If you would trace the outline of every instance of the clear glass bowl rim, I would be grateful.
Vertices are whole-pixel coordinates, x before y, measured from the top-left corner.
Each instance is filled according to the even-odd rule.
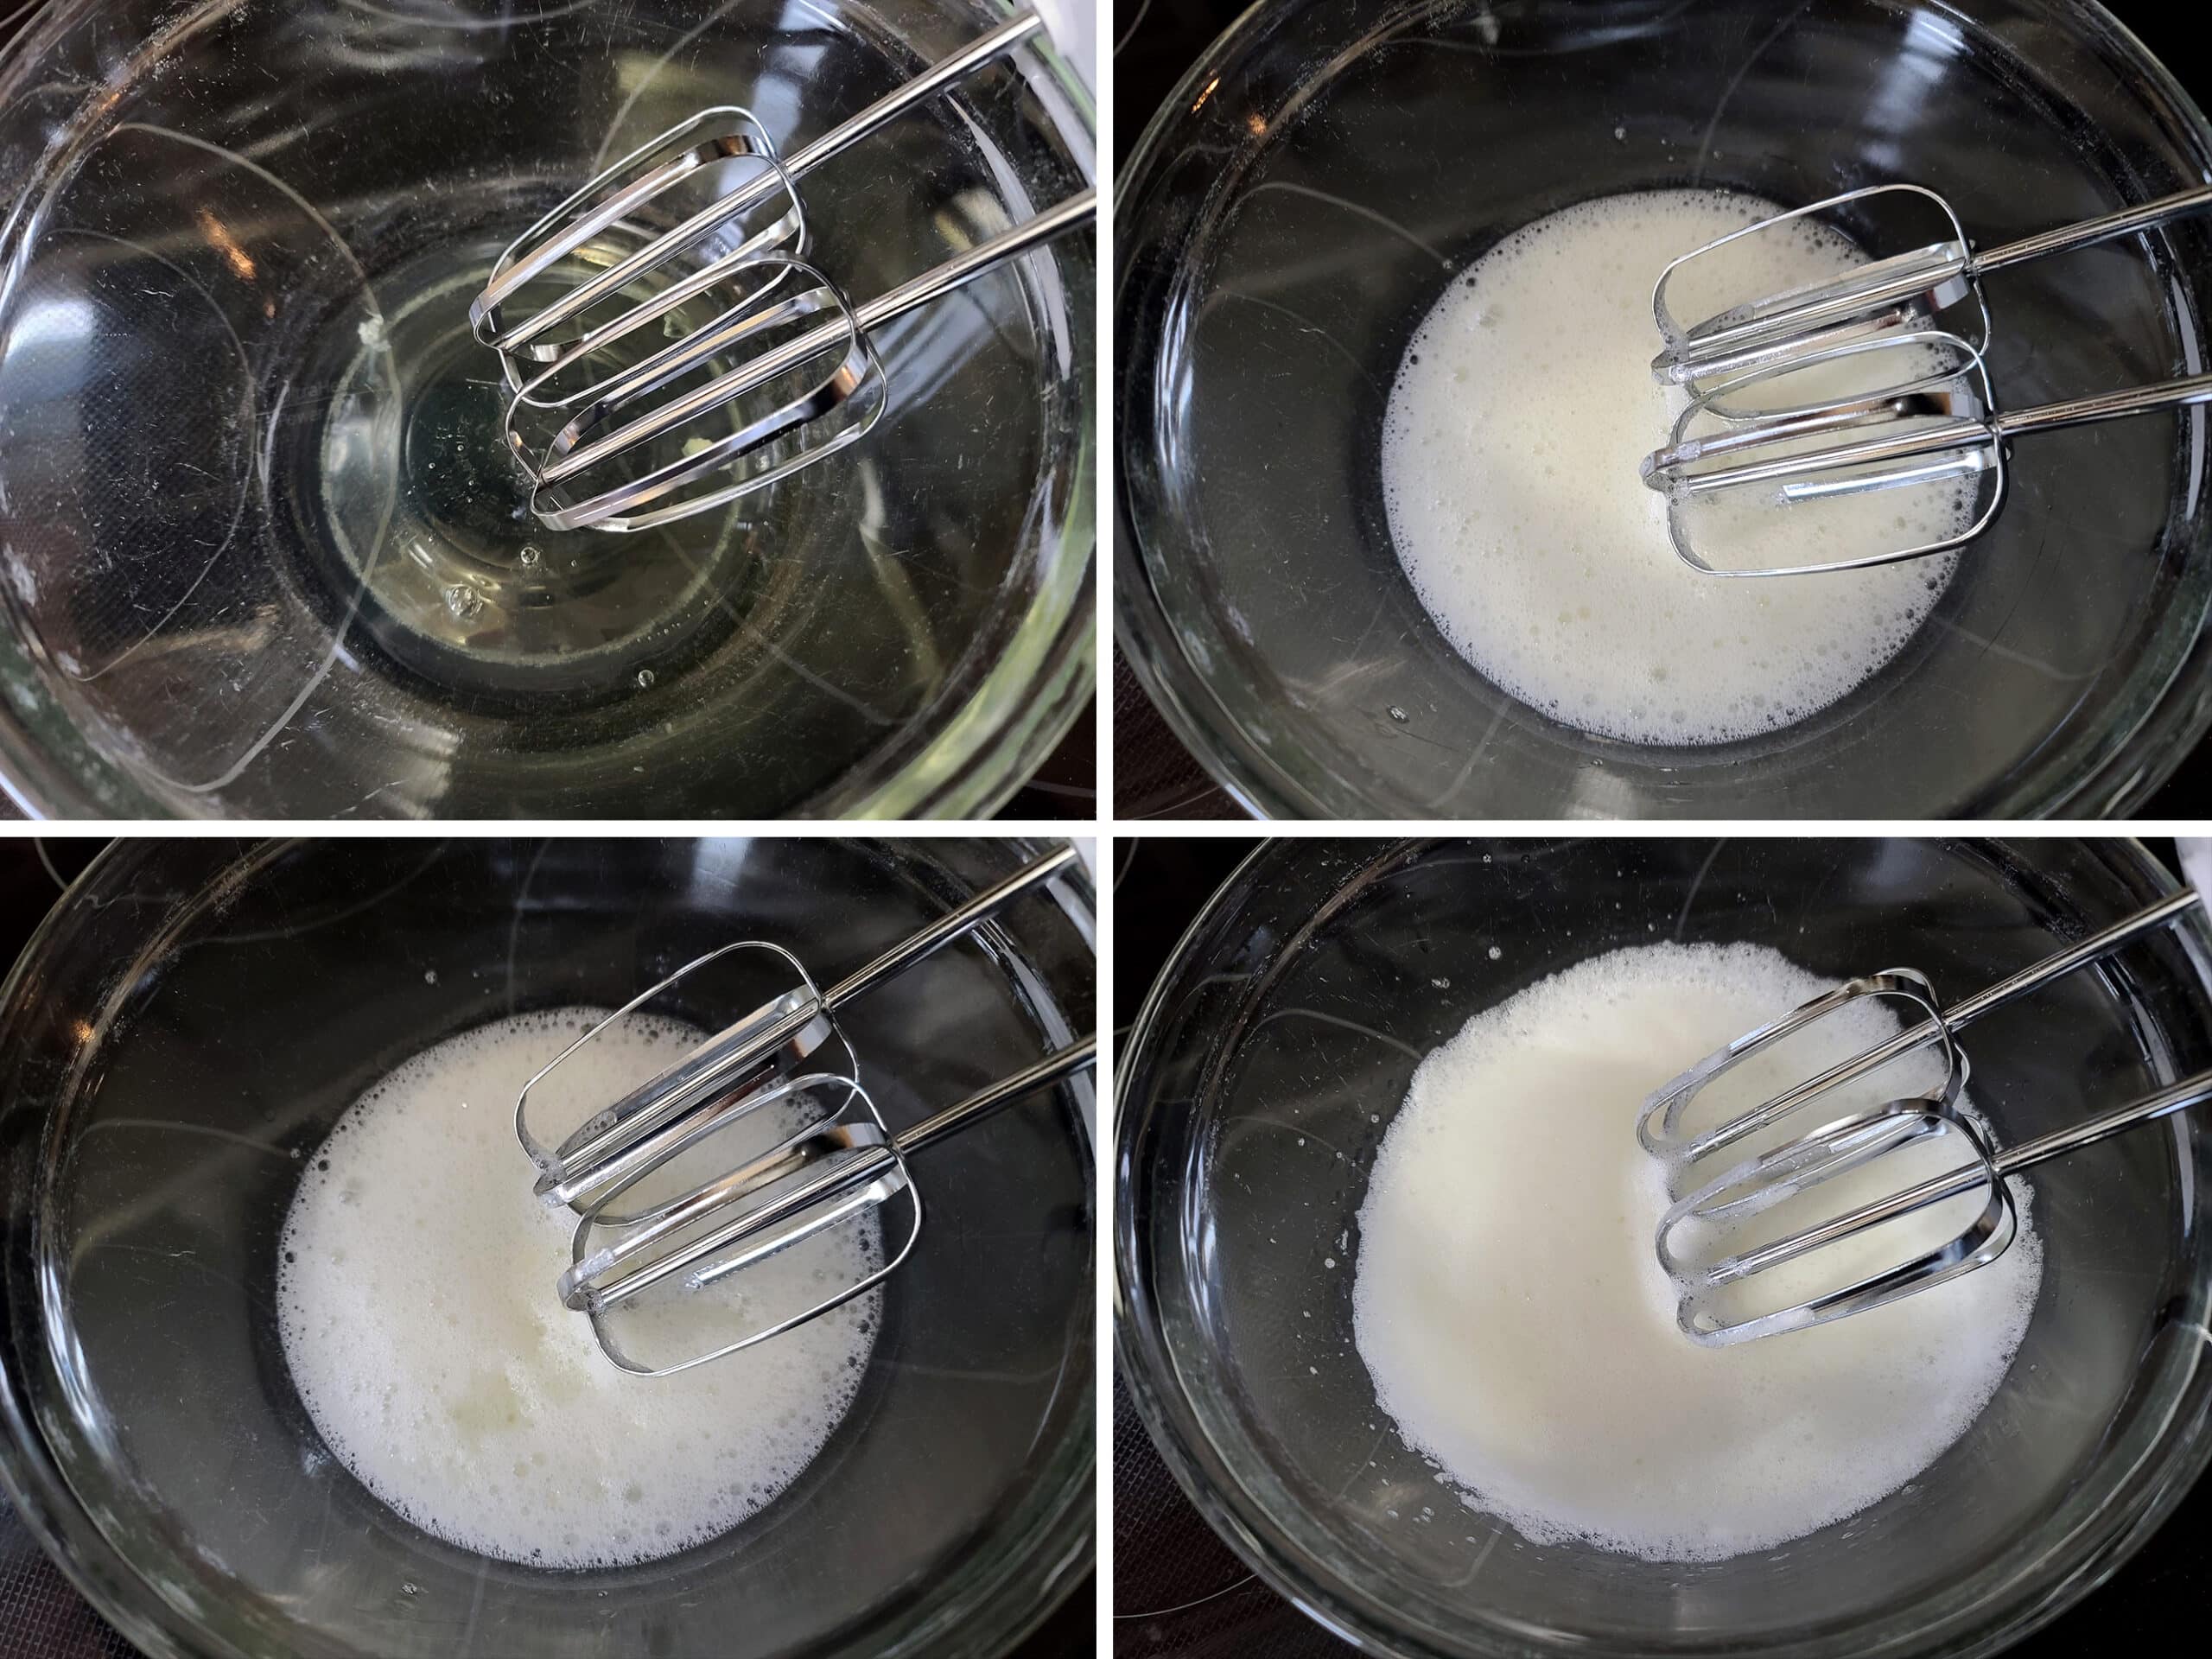
[[[1093,1421],[1080,1416],[1052,1458],[1046,1478],[1025,1496],[996,1554],[972,1563],[953,1595],[939,1598],[924,1618],[899,1629],[891,1645],[873,1650],[874,1659],[998,1659],[1042,1623],[1094,1565],[1096,1436]],[[41,1548],[98,1612],[150,1659],[300,1659],[291,1651],[243,1645],[188,1617],[145,1582],[75,1496],[45,1442],[30,1386],[13,1363],[15,1345],[0,1342],[0,1490]],[[105,849],[55,901],[0,985],[0,1016],[40,977],[47,957],[73,924],[76,905],[137,853],[162,847],[164,837],[119,838]],[[1096,898],[1086,874],[1078,870],[1069,889],[1095,917]],[[1032,854],[1046,850],[1043,842],[1016,839],[1007,845]]]
[[[1098,642],[1096,623],[1096,388],[1084,402],[1075,473],[1055,575],[1032,597],[1002,654],[965,694],[957,709],[938,716],[936,734],[886,775],[871,776],[866,766],[812,801],[796,804],[785,816],[880,819],[988,817],[1027,783],[1071,729],[1096,692]],[[0,793],[32,819],[168,817],[172,810],[137,785],[73,728],[57,725],[52,710],[33,721],[10,699],[0,700]],[[0,47],[0,81],[14,61],[98,11],[100,0],[53,0]],[[1073,113],[1095,156],[1098,125],[1094,95],[1058,47],[1041,35],[1028,47]],[[15,202],[0,194],[0,245],[4,245]],[[988,0],[994,10],[1012,12],[1014,0]],[[1094,319],[1079,315],[1075,326],[1090,328]]]
[[[1243,892],[1266,860],[1295,852],[1304,839],[1275,837],[1260,842],[1222,883],[1182,934],[1147,995],[1116,1056],[1114,1156],[1114,1356],[1118,1375],[1164,1464],[1208,1524],[1264,1583],[1331,1633],[1361,1650],[1402,1656],[1402,1659],[1454,1659],[1452,1655],[1387,1623],[1388,1601],[1368,1592],[1346,1593],[1338,1578],[1296,1546],[1244,1490],[1235,1468],[1211,1441],[1181,1385],[1149,1293],[1151,1251],[1135,1227],[1137,1128],[1153,1104],[1131,1096],[1156,1046],[1170,991],[1207,934],[1233,916]],[[1984,1659],[2012,1646],[2101,1586],[2158,1529],[2212,1462],[2212,1405],[2192,1423],[2170,1427],[2161,1437],[2162,1463],[2116,1503],[2038,1556],[2031,1573],[2005,1580],[1972,1610],[1974,1619],[1929,1644],[1920,1630],[1883,1627],[1817,1641],[1802,1650],[1828,1659],[1858,1659],[1860,1655],[1941,1654],[1947,1659]],[[2178,891],[2181,884],[2134,838],[2098,837],[2135,865],[2133,874],[2157,896]],[[1497,1659],[1528,1655],[1532,1645],[1477,1630],[1469,1639]],[[2212,961],[2212,926],[2200,906],[2183,924],[2194,937],[2196,962]],[[1580,1638],[1562,1637],[1551,1649],[1564,1654],[1585,1649]],[[1794,1651],[1735,1644],[1728,1653]],[[1713,1646],[1684,1643],[1681,1652],[1711,1653]],[[1370,843],[1378,855],[1395,842],[1376,837]]]
[[[1118,475],[1113,493],[1115,558],[1114,631],[1116,643],[1148,699],[1174,734],[1218,785],[1251,817],[1267,819],[1333,817],[1231,722],[1208,721],[1213,695],[1177,645],[1175,625],[1149,580],[1126,486]],[[2115,726],[2128,728],[2126,738],[2083,774],[2044,796],[2009,800],[1988,817],[2123,817],[2161,787],[2212,729],[2212,657],[2206,631],[2199,631],[2165,686],[2124,708]],[[1115,182],[1117,315],[1121,270],[1136,243],[1125,228],[1153,174],[1174,154],[1177,130],[1208,83],[1224,75],[1229,60],[1297,0],[1254,0],[1206,49],[1152,116]],[[2075,20],[2082,28],[2107,36],[2187,123],[2197,147],[2212,157],[2212,122],[2149,48],[2097,0],[2021,0]],[[1114,372],[1115,395],[1137,382],[1117,356]]]

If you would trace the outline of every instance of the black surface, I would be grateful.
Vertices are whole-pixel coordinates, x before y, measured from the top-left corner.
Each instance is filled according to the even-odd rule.
[[[95,1612],[38,1546],[4,1494],[0,1494],[0,1659],[128,1659],[136,1650]],[[0,842],[0,960],[12,963],[62,889],[104,842],[96,839],[11,839]]]
[[[1156,1454],[1117,1379],[1115,1393],[1114,1465],[1115,1653],[1135,1659],[1328,1659],[1356,1651],[1323,1631],[1262,1583],[1212,1535]],[[2179,1641],[2174,1633],[2197,1627],[2212,1575],[2212,1478],[2200,1481],[2167,1522],[2110,1581],[2011,1651],[2020,1659],[2071,1659],[2202,1649],[2202,1637]],[[1151,982],[1205,900],[1258,842],[1241,837],[1116,839],[1114,869],[1116,926],[1114,1007],[1132,1021]],[[2178,874],[2171,842],[2152,842],[2152,850]]]
[[[1113,10],[1115,89],[1113,167],[1119,175],[1155,111],[1201,52],[1247,8],[1247,0],[1116,0]],[[1220,818],[1246,816],[1230,797],[1211,784],[1142,694],[1117,649],[1113,658],[1116,816],[1123,817]],[[2201,105],[2212,105],[2212,59],[2202,7],[2174,0],[2112,0],[2108,6],[2169,68]],[[2145,821],[2186,820],[2212,815],[2212,738],[2190,753],[2170,782],[2143,804],[2136,816]]]
[[[2199,6],[2172,3],[2172,0],[2107,0],[2107,6],[2170,70],[2202,108],[2212,105],[2212,54],[2208,54],[2205,14]],[[2145,821],[2186,821],[2212,815],[2212,739],[2206,740],[2183,761],[2171,780],[2143,804],[2137,816]]]
[[[96,1612],[40,1548],[3,1493],[0,1495],[0,1659],[132,1659],[135,1649]],[[67,883],[81,871],[105,842],[99,838],[0,838],[0,963],[12,964]],[[1086,1659],[1096,1652],[1096,1578],[1087,1577],[1011,1659]],[[481,1653],[478,1659],[530,1659],[530,1656]]]

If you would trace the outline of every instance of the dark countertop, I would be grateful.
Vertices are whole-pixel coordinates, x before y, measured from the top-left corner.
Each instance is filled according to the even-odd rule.
[[[0,1493],[0,1659],[133,1659],[136,1650],[97,1613],[43,1552]],[[0,839],[0,962],[12,963],[68,880],[73,878],[105,842],[99,838],[49,837]],[[1086,1659],[1096,1653],[1096,1578],[1087,1577],[1010,1659]],[[531,1659],[518,1656],[486,1656],[486,1659]]]
[[[1121,1659],[1329,1659],[1356,1650],[1323,1631],[1264,1585],[1211,1532],[1158,1457],[1117,1376],[1115,1388],[1114,1477],[1115,1653]],[[2194,1627],[2212,1575],[2206,1564],[2212,1539],[2212,1478],[2200,1482],[2171,1517],[2112,1580],[2011,1651],[2018,1659],[2085,1659],[2088,1656],[2160,1653],[2173,1646],[2168,1632]],[[1198,908],[1257,842],[1237,837],[1116,839],[1114,854],[1116,930],[1114,1007],[1130,1019]],[[2177,874],[2171,842],[2153,842],[2151,848]]]
[[[1112,22],[1115,70],[1114,168],[1118,176],[1154,111],[1198,55],[1248,7],[1249,0],[1115,0]],[[1245,811],[1212,781],[1153,708],[1117,647],[1112,660],[1116,796],[1114,816],[1123,818],[1244,818]],[[2201,12],[2163,0],[2109,0],[2108,6],[2174,73],[2201,105],[2212,105],[2212,61],[2201,51]],[[2144,821],[2172,821],[2212,816],[2212,739],[2206,740],[2136,815]]]
[[[16,1659],[130,1659],[136,1649],[99,1617],[48,1557],[16,1516],[10,1500],[0,1494],[0,1657]],[[0,842],[0,959],[12,963],[59,894],[64,879],[73,879],[104,842],[57,838],[48,841],[12,839]]]

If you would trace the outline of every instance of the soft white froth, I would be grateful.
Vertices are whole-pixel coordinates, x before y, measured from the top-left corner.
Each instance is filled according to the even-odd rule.
[[[1681,404],[1656,384],[1648,365],[1660,344],[1650,296],[1669,260],[1775,210],[1758,199],[1719,192],[1662,191],[1604,197],[1540,219],[1510,236],[1451,283],[1412,339],[1389,400],[1381,469],[1394,548],[1422,603],[1454,648],[1486,677],[1523,702],[1585,731],[1642,744],[1705,745],[1780,729],[1845,696],[1894,656],[1935,607],[1956,558],[1948,555],[1859,571],[1786,579],[1732,580],[1700,574],[1681,562],[1669,540],[1664,499],[1639,479],[1639,461],[1667,441]],[[1959,497],[1894,500],[1889,493],[1808,522],[1807,559],[1866,555],[1874,545],[1916,545],[1963,529]],[[1758,252],[1741,277],[1751,293],[1783,290],[1861,261],[1843,239],[1808,224],[1801,233],[1752,238]]]
[[[1578,1540],[1655,1560],[1715,1560],[1777,1545],[1855,1514],[1914,1478],[1962,1434],[1995,1393],[2024,1334],[2039,1285],[2041,1252],[2019,1182],[2022,1236],[1998,1262],[1952,1283],[1830,1324],[1724,1349],[1694,1344],[1675,1325],[1675,1290],[1653,1249],[1666,1179],[1636,1137],[1645,1096],[1724,1043],[1828,987],[1767,947],[1661,945],[1613,952],[1554,976],[1479,1015],[1422,1063],[1380,1149],[1358,1222],[1353,1336],[1384,1412],[1472,1507],[1499,1516],[1537,1543]],[[1862,1003],[1832,1036],[1857,1048],[1900,1029],[1885,1007]],[[1867,1174],[1894,1191],[1923,1173],[1910,1163]],[[1822,1121],[1865,1104],[1838,1091]]]
[[[409,1060],[363,1095],[311,1160],[283,1230],[279,1280],[280,1336],[295,1383],[327,1446],[372,1493],[426,1531],[486,1555],[556,1567],[605,1567],[655,1558],[707,1540],[742,1521],[789,1485],[820,1451],[855,1395],[880,1310],[875,1293],[746,1351],[671,1377],[639,1378],[604,1358],[584,1317],[561,1306],[554,1287],[569,1262],[574,1217],[534,1198],[535,1171],[516,1141],[512,1116],[520,1086],[601,1014],[572,1009],[509,1019],[461,1033]],[[577,1122],[690,1050],[701,1033],[675,1023],[632,1016],[582,1049],[542,1084],[550,1113]],[[771,1260],[767,1271],[869,1270],[880,1243],[872,1231],[841,1240],[850,1262]]]

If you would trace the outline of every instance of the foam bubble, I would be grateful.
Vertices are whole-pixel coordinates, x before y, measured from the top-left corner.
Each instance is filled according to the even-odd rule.
[[[747,1351],[671,1377],[637,1378],[601,1354],[585,1318],[562,1306],[554,1286],[569,1261],[573,1215],[540,1205],[512,1122],[519,1088],[604,1011],[571,1007],[507,1019],[459,1034],[410,1059],[363,1093],[306,1166],[279,1244],[280,1337],[296,1386],[327,1447],[368,1490],[425,1531],[488,1556],[554,1567],[608,1567],[667,1555],[727,1531],[785,1490],[818,1452],[855,1398],[880,1311],[877,1292]],[[542,1084],[549,1110],[576,1120],[689,1052],[702,1033],[670,1020],[631,1015],[568,1060]],[[881,1242],[874,1229],[837,1229],[764,1265],[771,1273],[861,1274],[875,1266]]]
[[[1659,339],[1651,308],[1652,283],[1670,258],[1774,211],[1770,203],[1732,193],[1672,190],[1614,195],[1569,207],[1524,226],[1449,283],[1410,341],[1386,411],[1381,469],[1393,544],[1417,595],[1451,645],[1486,678],[1544,714],[1586,731],[1643,744],[1709,745],[1783,728],[1844,697],[1895,656],[1934,608],[1954,569],[1956,554],[1808,578],[1736,582],[1699,574],[1681,563],[1669,543],[1663,499],[1640,481],[1638,461],[1668,438],[1677,410],[1649,371]],[[1788,234],[1755,238],[1741,279],[1751,292],[1781,290],[1859,263],[1864,257],[1838,235],[1803,220]],[[1962,529],[1962,495],[1914,495],[1904,526],[1887,527],[1894,501],[1881,503],[1881,540],[1929,541]],[[1820,519],[1805,549],[1809,558],[1865,554],[1876,510],[1872,499]]]
[[[1653,1234],[1665,1204],[1664,1177],[1635,1138],[1636,1120],[1646,1095],[1730,1039],[1829,986],[1767,947],[1663,944],[1613,951],[1541,982],[1476,1018],[1424,1060],[1379,1149],[1359,1217],[1353,1289],[1355,1345],[1397,1431],[1465,1500],[1540,1543],[1578,1540],[1653,1560],[1716,1560],[1777,1545],[1854,1514],[1912,1480],[1962,1434],[1995,1393],[2025,1332],[2040,1282],[2041,1253],[2024,1183],[2014,1181],[2023,1230],[2005,1256],[1958,1281],[1835,1323],[1724,1350],[1697,1346],[1676,1329],[1675,1287],[1656,1261]],[[1832,1036],[1856,1049],[1900,1028],[1885,1007],[1862,1002]],[[1863,1103],[1836,1093],[1834,1116]]]

